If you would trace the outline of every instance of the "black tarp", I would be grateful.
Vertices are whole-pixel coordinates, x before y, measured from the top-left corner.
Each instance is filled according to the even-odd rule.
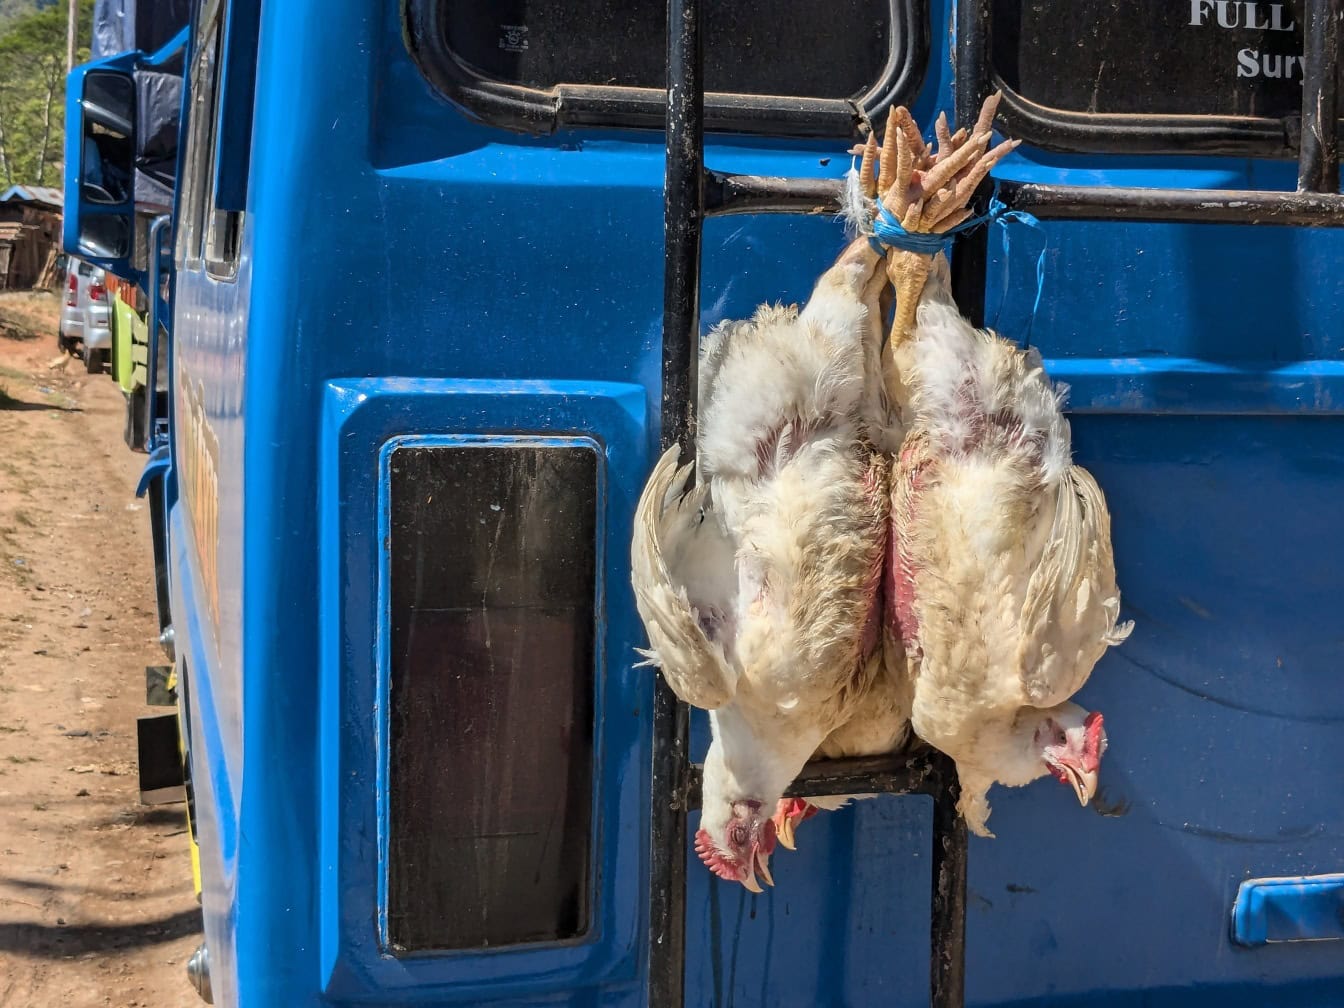
[[[160,48],[188,23],[190,15],[189,0],[95,0],[93,16],[92,57],[96,59],[138,49],[146,53],[152,53]]]
[[[179,55],[159,68],[135,70],[137,96],[135,201],[140,210],[149,214],[170,211],[176,170],[178,137],[181,105],[182,59]],[[93,16],[92,58],[101,58],[135,50],[150,54],[167,44],[190,20],[189,0],[95,0]]]

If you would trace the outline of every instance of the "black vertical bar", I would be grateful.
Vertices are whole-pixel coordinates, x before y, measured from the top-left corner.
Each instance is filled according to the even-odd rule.
[[[1298,183],[1298,190],[1306,192],[1335,193],[1339,192],[1337,137],[1338,122],[1337,83],[1339,52],[1339,26],[1344,0],[1307,0],[1304,23],[1305,59]]]
[[[683,461],[690,461],[694,448],[699,332],[699,287],[703,212],[703,67],[698,0],[669,0],[667,27],[667,153],[665,183],[665,262],[661,436],[663,448],[681,444]],[[654,686],[650,895],[650,958],[649,1003],[652,1008],[684,1008],[685,911],[689,713],[660,675]]]
[[[931,917],[930,1008],[963,1008],[965,993],[965,925],[968,854],[967,825],[957,810],[960,788],[954,762],[942,755],[940,762],[939,785],[934,795]],[[991,30],[991,8],[989,0],[958,0],[956,34],[955,119],[958,127],[970,128],[978,117],[982,103],[989,93],[989,34]],[[954,298],[965,317],[976,326],[984,326],[988,228],[979,228],[955,241],[951,266]]]
[[[958,0],[957,7],[954,101],[954,118],[958,128],[971,128],[977,120],[982,103],[989,93],[988,50],[991,11],[989,0]],[[976,327],[985,325],[985,272],[987,264],[987,228],[978,228],[955,241],[951,265],[954,297],[964,316]],[[981,188],[987,193],[991,184],[986,180]],[[985,198],[982,192],[976,200]]]
[[[966,823],[957,810],[960,791],[955,768],[950,759],[940,756],[939,786],[934,796],[933,831],[930,996],[931,1008],[962,1008],[964,1003],[965,925],[968,843]]]
[[[991,14],[990,0],[958,0],[956,7],[956,32],[954,66],[954,116],[957,126],[969,128],[977,119],[982,102],[989,92],[989,63],[988,42]]]
[[[702,228],[704,212],[702,52],[699,19],[699,0],[668,0],[668,76],[667,151],[665,183],[665,264],[663,337],[662,441],[665,448],[677,442],[683,446],[683,461],[693,452],[699,332],[699,290]]]

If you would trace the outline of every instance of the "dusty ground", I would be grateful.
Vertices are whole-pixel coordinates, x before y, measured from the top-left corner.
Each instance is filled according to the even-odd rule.
[[[148,807],[138,804],[135,740],[136,716],[165,711],[144,706],[144,668],[167,663],[156,637],[148,511],[133,493],[144,456],[131,454],[121,441],[122,399],[110,376],[88,377],[80,359],[54,369],[57,302],[51,295],[0,294],[0,1008],[187,1007],[201,1002],[186,980],[184,964],[199,940],[199,912],[192,890],[184,805]]]

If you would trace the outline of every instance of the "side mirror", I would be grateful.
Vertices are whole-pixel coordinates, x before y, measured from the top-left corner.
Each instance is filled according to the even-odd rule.
[[[65,250],[122,277],[131,277],[137,272],[132,264],[135,205],[137,90],[132,74],[135,54],[125,54],[76,67],[67,79],[67,117],[65,203],[63,242]]]

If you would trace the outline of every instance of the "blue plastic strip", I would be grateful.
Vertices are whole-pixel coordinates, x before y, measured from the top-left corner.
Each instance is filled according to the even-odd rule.
[[[1006,272],[1012,257],[1010,223],[1021,224],[1039,233],[1042,237],[1042,247],[1036,261],[1036,291],[1025,334],[1018,342],[1024,347],[1030,345],[1030,338],[1043,293],[1045,273],[1045,253],[1047,241],[1044,228],[1035,216],[1025,211],[1011,210],[1001,202],[996,194],[991,200],[988,216],[1001,226],[1003,232],[1004,266]],[[1002,298],[993,326],[997,330],[1003,306]],[[1006,281],[1003,286],[1003,296],[1006,296],[1008,285]]]
[[[1344,939],[1344,874],[1256,879],[1244,881],[1239,888],[1233,908],[1233,939],[1240,944],[1250,946],[1273,943]]]

